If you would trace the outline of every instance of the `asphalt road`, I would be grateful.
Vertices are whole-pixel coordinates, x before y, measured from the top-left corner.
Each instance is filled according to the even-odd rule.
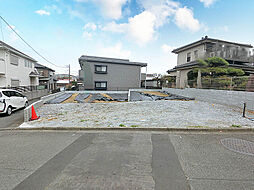
[[[107,133],[99,132],[91,132],[31,131],[13,131],[15,132],[2,131],[0,134],[0,189],[33,190],[38,190],[45,189],[50,190],[89,189],[124,189],[166,190],[193,189],[197,190],[228,189],[232,190],[245,189],[254,189],[254,147],[247,147],[249,151],[253,151],[253,155],[248,155],[232,151],[222,145],[221,140],[226,138],[235,139],[241,139],[254,142],[254,134],[216,134],[160,133],[138,132],[134,133],[122,132]]]
[[[0,129],[11,128],[15,128],[17,127],[24,122],[24,110],[22,109],[20,109],[16,111],[10,116],[8,116],[4,114],[0,114]],[[34,102],[39,100],[40,99],[36,99],[29,101],[29,104],[35,103]]]

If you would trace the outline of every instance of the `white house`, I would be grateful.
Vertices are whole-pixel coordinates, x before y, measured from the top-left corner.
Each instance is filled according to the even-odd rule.
[[[1,41],[0,42],[0,87],[6,87],[31,86],[35,86],[39,85],[39,74],[35,68],[34,69],[34,65],[37,61],[32,58],[29,56],[16,49]]]

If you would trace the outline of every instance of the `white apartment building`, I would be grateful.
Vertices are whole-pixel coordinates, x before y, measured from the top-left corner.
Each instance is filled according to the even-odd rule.
[[[39,74],[35,68],[34,67],[34,63],[38,62],[37,61],[25,54],[20,51],[1,41],[0,42],[0,88],[3,87],[7,87],[28,86],[35,86],[39,85]]]

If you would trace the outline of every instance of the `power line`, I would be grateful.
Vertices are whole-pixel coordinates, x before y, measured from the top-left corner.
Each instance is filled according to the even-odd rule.
[[[19,35],[7,21],[0,15],[0,17],[5,23],[18,37],[28,46],[39,56],[47,62],[57,67],[62,68],[67,68],[65,67],[59,66],[53,63],[47,59],[37,51],[27,42]]]
[[[1,29],[2,39],[4,42],[4,37],[2,25],[2,21],[0,19],[0,25]]]

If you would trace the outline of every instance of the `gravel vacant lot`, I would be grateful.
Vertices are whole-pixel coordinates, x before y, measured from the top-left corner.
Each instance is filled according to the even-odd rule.
[[[228,127],[232,127],[232,125],[236,125],[239,127],[254,127],[254,122],[241,116],[240,110],[234,110],[231,108],[225,106],[196,101],[165,101],[160,101],[125,102],[121,103],[78,103],[56,104],[48,104],[41,107],[37,112],[41,117],[39,120],[27,123],[33,127],[157,127],[180,128],[193,127],[197,128],[202,127],[211,127],[215,128]]]

